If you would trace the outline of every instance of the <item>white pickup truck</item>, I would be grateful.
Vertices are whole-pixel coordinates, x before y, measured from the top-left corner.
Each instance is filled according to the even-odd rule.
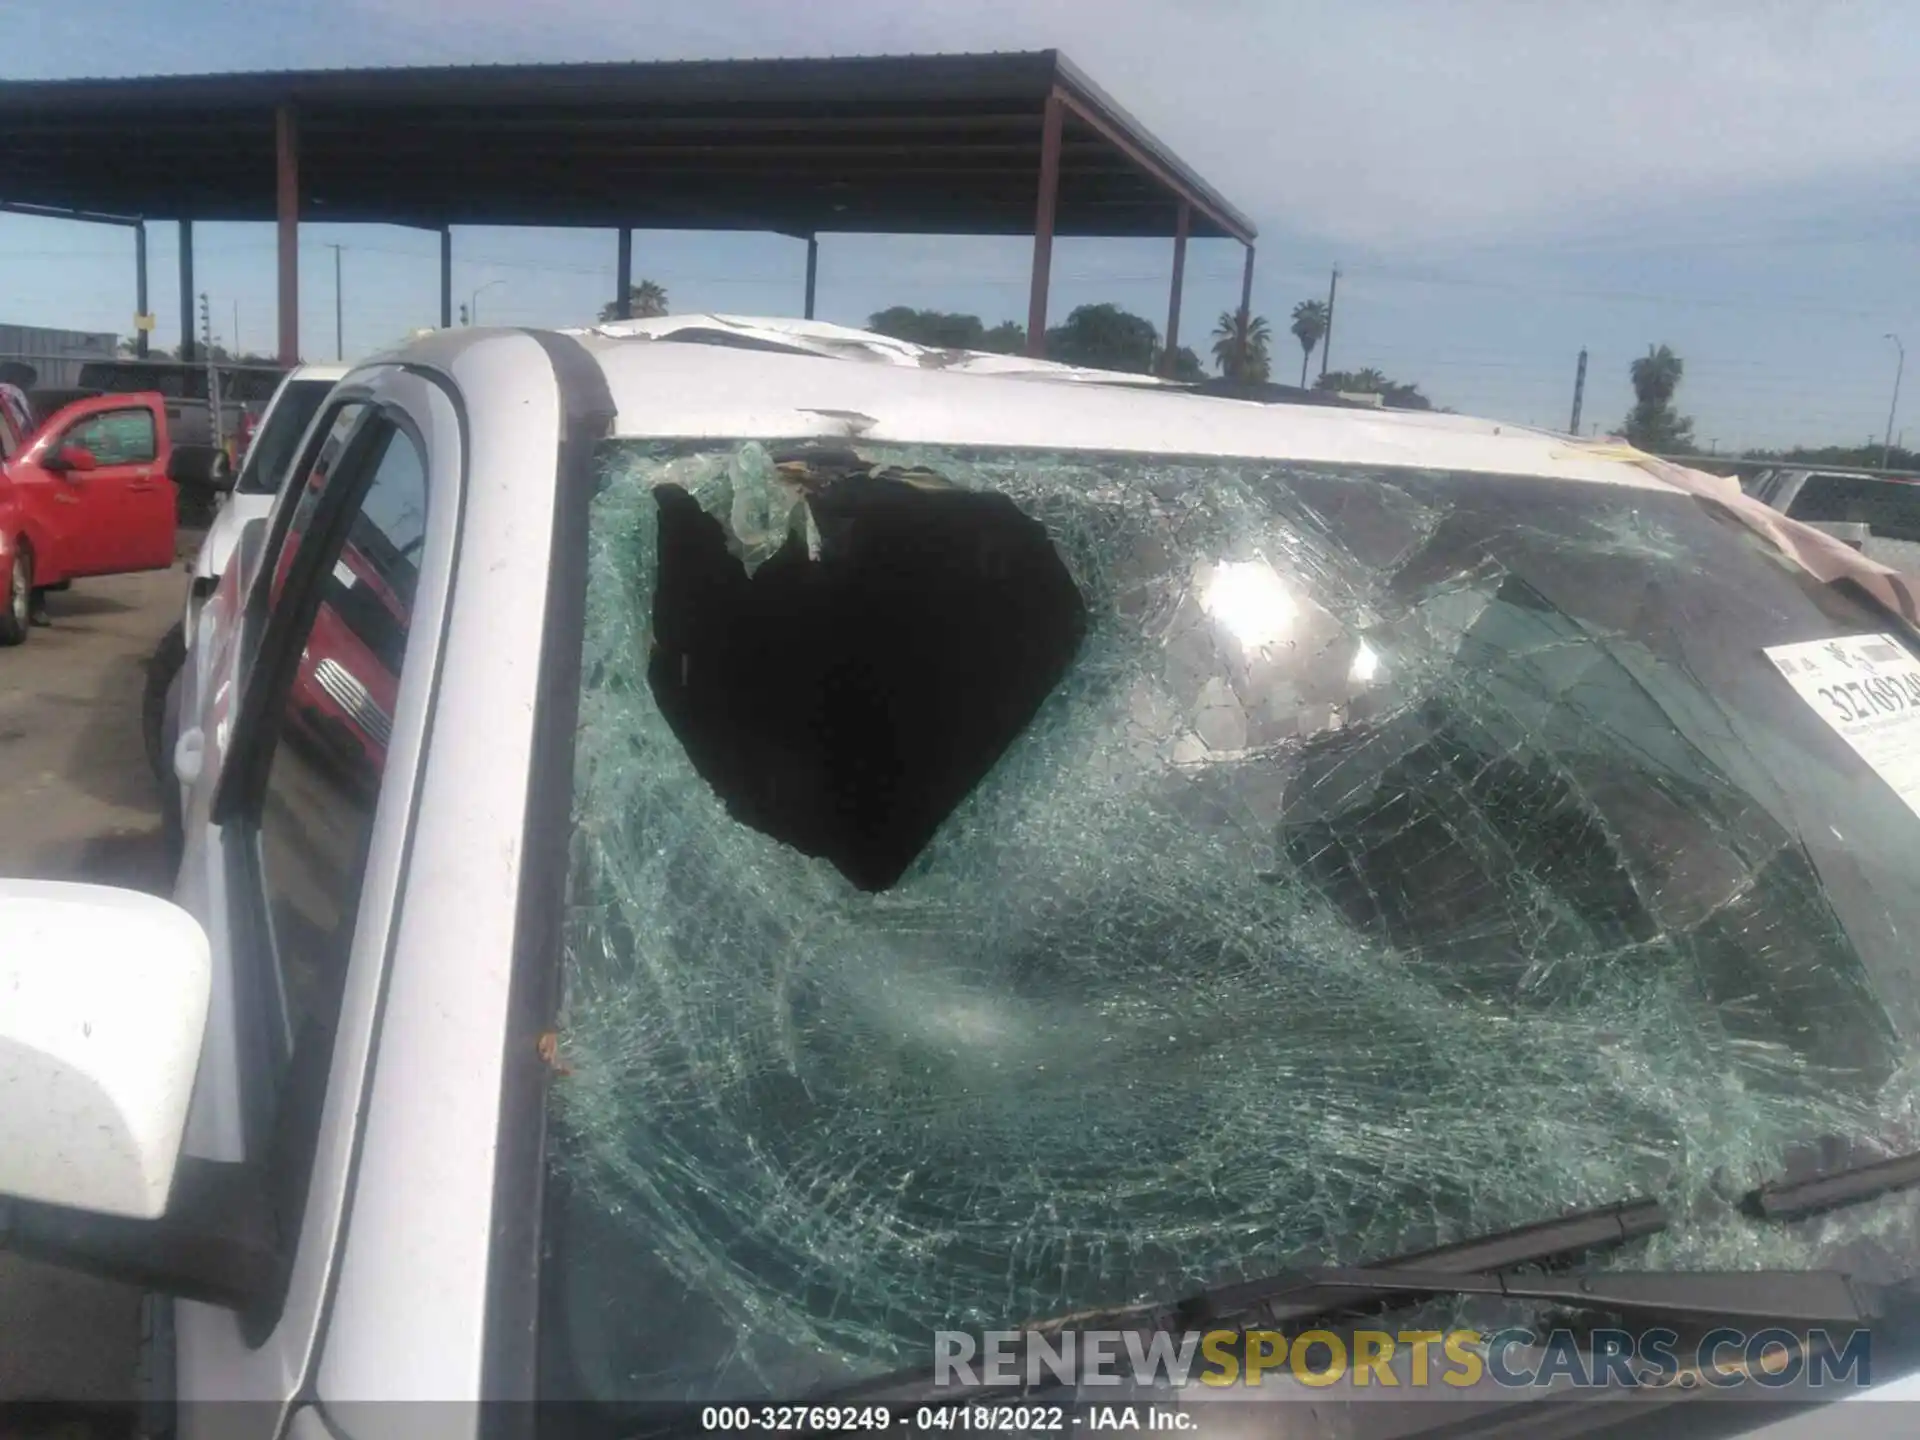
[[[267,517],[297,453],[300,442],[325,397],[350,368],[343,365],[308,364],[287,372],[270,395],[237,477],[218,506],[204,538],[189,563],[190,578],[182,621],[164,635],[149,663],[144,695],[142,722],[150,762],[165,788],[170,789],[170,767],[164,759],[164,738],[168,724],[168,694],[197,636],[199,610],[217,583],[245,525]]]
[[[207,604],[173,751],[186,845],[174,903],[82,886],[0,883],[0,1240],[155,1292],[153,1433],[268,1437],[648,1433],[662,1429],[951,1427],[957,1402],[1003,1402],[1071,1429],[1090,1401],[1185,1406],[1194,1434],[1638,1433],[1865,1434],[1900,1405],[1782,1413],[1841,1398],[1914,1397],[1915,1076],[1920,1070],[1920,814],[1889,749],[1862,746],[1799,682],[1830,651],[1871,667],[1859,691],[1884,737],[1920,706],[1920,643],[1910,622],[1837,585],[1633,455],[1483,421],[1198,397],[617,328],[574,333],[464,329],[359,365],[328,392],[269,518],[249,524]],[[1264,1386],[944,1383],[932,1365],[955,1333],[1117,1312],[1116,1327],[1323,1337]],[[1470,1336],[1448,1362],[1373,1352],[1411,1402],[1373,1405],[1324,1342],[1431,1321],[1433,1297]]]

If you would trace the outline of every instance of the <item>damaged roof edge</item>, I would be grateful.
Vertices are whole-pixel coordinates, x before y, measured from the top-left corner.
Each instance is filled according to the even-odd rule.
[[[1196,395],[1174,385],[1133,385],[1098,371],[1101,384],[1064,371],[1006,374],[930,370],[906,361],[833,365],[809,363],[834,356],[831,347],[797,354],[705,345],[676,345],[669,351],[608,328],[577,333],[606,370],[620,410],[615,432],[624,438],[791,437],[819,433],[817,411],[852,411],[875,417],[870,440],[1000,448],[1170,454],[1497,473],[1662,490],[1671,484],[1614,454],[1594,452],[1562,436],[1469,417],[1258,402]],[[1054,373],[1070,382],[1047,384]]]
[[[1152,388],[1179,388],[1177,383],[1150,375],[1105,370],[1003,353],[928,346],[875,332],[814,320],[697,313],[616,321],[563,331],[569,335],[689,343],[703,342],[933,370]]]

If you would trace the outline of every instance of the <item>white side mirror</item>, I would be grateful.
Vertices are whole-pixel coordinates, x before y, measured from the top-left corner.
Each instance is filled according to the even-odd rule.
[[[153,1220],[166,1212],[207,1020],[211,977],[210,944],[196,920],[173,904],[138,892],[59,882],[0,880],[0,1144],[0,1195],[114,1215]]]

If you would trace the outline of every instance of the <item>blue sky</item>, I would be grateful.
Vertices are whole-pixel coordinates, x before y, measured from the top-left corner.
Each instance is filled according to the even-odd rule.
[[[1456,408],[1529,423],[1566,424],[1577,351],[1590,350],[1586,419],[1616,425],[1630,403],[1626,366],[1651,343],[1669,343],[1688,362],[1679,405],[1719,447],[1877,438],[1885,425],[1896,357],[1889,330],[1920,343],[1920,25],[1901,0],[1593,0],[1578,6],[1520,0],[916,0],[842,0],[814,8],[780,0],[707,0],[693,7],[618,0],[250,0],[11,0],[0,17],[0,48],[12,78],[526,60],[683,58],[1059,47],[1261,226],[1255,304],[1281,331],[1295,301],[1325,293],[1330,266],[1342,267],[1333,364],[1375,366]],[[819,314],[850,324],[893,302],[1024,319],[1029,241],[828,236],[821,240]],[[437,240],[421,231],[312,225],[302,228],[301,331],[309,359],[333,353],[333,250],[342,250],[346,354],[365,354],[437,320]],[[0,322],[128,331],[133,307],[131,235],[116,229],[0,215]],[[612,232],[463,229],[455,232],[455,289],[488,323],[579,324],[613,291]],[[676,310],[798,313],[805,247],[781,236],[639,233],[634,271],[667,285]],[[222,340],[267,350],[275,333],[271,227],[196,226],[196,270]],[[1063,240],[1055,249],[1054,318],[1081,302],[1110,299],[1164,323],[1169,244]],[[1240,255],[1230,241],[1192,245],[1181,338],[1196,343],[1237,296]],[[165,344],[179,337],[174,226],[149,227],[153,304]],[[1276,371],[1297,378],[1299,352],[1282,332]]]

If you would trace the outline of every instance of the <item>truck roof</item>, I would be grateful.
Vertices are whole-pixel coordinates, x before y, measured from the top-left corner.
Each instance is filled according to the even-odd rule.
[[[1155,388],[1171,387],[1174,383],[1156,376],[1091,368],[1020,355],[924,345],[873,332],[809,319],[694,313],[612,322],[562,333],[611,339],[692,341],[923,369],[965,373],[1030,376],[1063,381]]]
[[[1049,371],[997,375],[959,367],[845,363],[815,353],[656,343],[660,337],[601,327],[574,333],[604,372],[617,409],[616,435],[634,437],[822,436],[891,442],[1260,458],[1485,472],[1664,489],[1665,485],[1638,465],[1638,453],[1498,421],[1438,413],[1282,405],[1193,394],[1172,386],[1042,382]]]

